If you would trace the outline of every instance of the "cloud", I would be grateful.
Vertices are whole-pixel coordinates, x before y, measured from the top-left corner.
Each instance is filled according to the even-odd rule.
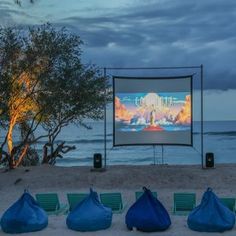
[[[86,62],[91,62],[97,64],[102,67],[128,67],[133,66],[138,67],[163,66],[204,65],[204,84],[206,89],[223,89],[236,88],[236,67],[233,65],[236,60],[236,14],[236,4],[235,0],[228,0],[223,2],[220,0],[209,0],[205,1],[185,0],[178,1],[168,0],[151,0],[145,1],[141,0],[121,1],[112,2],[107,0],[93,1],[94,2],[69,0],[65,3],[56,4],[56,1],[51,1],[49,5],[45,0],[41,0],[35,5],[35,9],[29,12],[28,9],[18,10],[18,17],[16,12],[11,12],[11,10],[17,11],[13,7],[9,8],[0,3],[0,13],[4,11],[0,19],[14,20],[18,19],[19,24],[41,23],[46,20],[50,19],[56,26],[66,26],[73,32],[79,34],[84,42],[83,51],[84,49],[83,60]],[[182,71],[177,73],[199,73],[199,71]],[[149,70],[148,74],[152,75],[158,72]],[[147,71],[142,71],[141,74],[147,73]],[[163,73],[172,73],[170,72],[160,72]]]
[[[31,17],[31,16],[20,7],[16,4],[15,5],[14,0],[8,0],[4,1],[4,0],[0,2],[0,27],[12,27],[16,26],[23,21]]]

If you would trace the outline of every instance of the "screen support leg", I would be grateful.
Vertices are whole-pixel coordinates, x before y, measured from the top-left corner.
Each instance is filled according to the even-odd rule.
[[[204,137],[204,106],[203,108],[204,104],[204,100],[203,102],[204,97],[203,90],[204,89],[203,82],[203,65],[201,65],[201,161],[202,169],[204,169],[205,168],[204,163],[204,139],[203,141]]]
[[[156,164],[156,158],[155,145],[153,145],[153,160],[155,166]]]
[[[106,169],[107,165],[107,132],[106,121],[107,123],[106,118],[106,102],[107,104],[106,95],[106,81],[105,79],[104,86],[104,95],[105,93],[104,100],[104,169]],[[104,68],[104,76],[106,79],[106,68]]]
[[[164,146],[162,144],[161,148],[162,146],[162,166],[164,163]]]

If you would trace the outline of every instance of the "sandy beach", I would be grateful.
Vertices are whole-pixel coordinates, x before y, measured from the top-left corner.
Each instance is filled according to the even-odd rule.
[[[98,193],[118,191],[122,193],[123,201],[126,207],[122,214],[114,214],[111,228],[102,231],[83,233],[72,231],[67,228],[65,223],[66,215],[54,216],[49,216],[49,224],[47,228],[42,231],[29,234],[32,235],[120,235],[147,235],[147,233],[143,233],[136,231],[127,231],[125,223],[125,214],[129,207],[134,202],[135,198],[134,194],[136,190],[141,190],[142,186],[148,186],[152,191],[157,191],[159,200],[162,202],[170,214],[172,222],[171,228],[164,232],[156,233],[148,233],[148,235],[174,235],[178,236],[189,235],[222,235],[222,233],[200,233],[192,231],[187,227],[186,216],[176,216],[172,214],[173,198],[173,193],[182,191],[195,192],[197,195],[197,204],[199,204],[202,195],[207,187],[212,187],[216,194],[221,197],[225,196],[232,197],[236,197],[236,190],[235,186],[236,180],[236,165],[229,164],[225,165],[217,165],[215,169],[208,169],[202,170],[200,166],[170,166],[166,165],[160,166],[109,166],[105,172],[91,172],[91,167],[60,167],[43,165],[35,167],[21,168],[11,171],[5,172],[0,169],[0,216],[14,202],[18,199],[26,188],[33,194],[43,192],[55,192],[59,194],[60,202],[66,203],[66,193],[71,192],[88,192],[89,187],[93,187]],[[236,235],[236,225],[233,230],[223,233],[223,235]],[[5,235],[1,230],[0,235]]]

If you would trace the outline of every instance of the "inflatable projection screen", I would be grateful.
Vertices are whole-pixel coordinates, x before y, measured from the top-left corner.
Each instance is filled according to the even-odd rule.
[[[192,146],[192,76],[183,76],[181,77],[160,77],[155,78],[121,77],[113,77],[113,146],[138,145],[183,145]]]

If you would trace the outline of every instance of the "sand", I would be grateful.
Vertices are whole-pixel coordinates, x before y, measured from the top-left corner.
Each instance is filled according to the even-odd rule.
[[[232,197],[236,197],[236,190],[235,186],[236,180],[236,164],[219,165],[214,169],[208,169],[202,170],[200,166],[170,166],[166,165],[160,166],[109,166],[105,172],[91,172],[89,167],[58,167],[45,165],[36,167],[21,168],[11,171],[5,172],[0,169],[0,215],[14,202],[18,199],[26,188],[33,194],[43,192],[58,192],[61,203],[66,203],[66,193],[71,192],[88,192],[89,187],[93,187],[98,193],[118,191],[122,193],[123,198],[126,208],[122,214],[114,214],[111,228],[102,231],[83,233],[72,231],[67,228],[65,223],[66,215],[56,216],[49,216],[49,225],[45,230],[38,232],[20,235],[80,235],[104,235],[102,236],[111,235],[127,236],[138,235],[174,235],[178,236],[205,235],[222,235],[222,233],[200,233],[192,231],[187,227],[186,216],[176,216],[172,214],[173,196],[174,192],[182,191],[195,192],[197,195],[197,204],[199,203],[202,195],[207,187],[211,187],[219,197],[225,196]],[[147,186],[153,191],[157,191],[159,200],[163,203],[170,214],[172,222],[171,228],[164,232],[158,233],[143,233],[136,231],[127,231],[125,224],[125,216],[126,212],[135,199],[134,191],[141,190],[142,186]],[[236,235],[236,225],[233,230],[223,233],[223,235]],[[0,235],[5,235],[1,230]]]

